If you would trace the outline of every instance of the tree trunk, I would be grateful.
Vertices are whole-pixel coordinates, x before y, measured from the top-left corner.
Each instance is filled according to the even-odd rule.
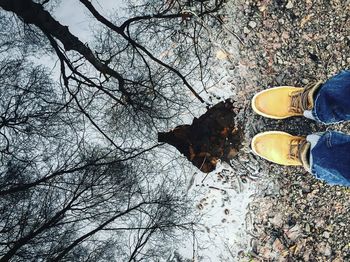
[[[14,13],[23,20],[24,23],[34,25],[41,29],[44,33],[49,35],[59,40],[63,45],[66,51],[74,50],[80,54],[86,59],[100,72],[114,77],[120,81],[123,81],[123,78],[117,72],[110,68],[99,60],[93,53],[91,49],[79,40],[79,38],[72,34],[67,26],[64,26],[54,19],[50,13],[44,9],[42,5],[36,3],[31,0],[0,0],[0,5],[4,10],[13,12]]]

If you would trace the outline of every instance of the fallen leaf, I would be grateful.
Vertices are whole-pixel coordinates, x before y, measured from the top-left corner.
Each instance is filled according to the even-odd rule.
[[[219,49],[216,53],[216,58],[220,60],[223,60],[228,58],[229,56],[229,55],[226,51],[220,50]]]
[[[310,14],[302,18],[301,22],[300,23],[301,28],[303,28],[308,21],[314,16],[314,14]]]

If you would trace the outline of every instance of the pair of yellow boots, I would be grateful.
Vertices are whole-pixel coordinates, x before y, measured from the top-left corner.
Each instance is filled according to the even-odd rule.
[[[302,88],[287,86],[276,87],[261,91],[254,96],[252,100],[252,108],[257,114],[274,119],[282,119],[294,116],[302,116],[305,110],[311,110],[314,105],[314,96],[316,91],[322,83],[320,82]],[[304,166],[307,170],[309,169],[308,158],[308,152],[310,148],[310,143],[306,141],[306,137],[293,136],[287,133],[279,131],[268,131],[256,135],[252,140],[251,146],[253,151],[258,155],[263,158],[278,164],[296,166]]]

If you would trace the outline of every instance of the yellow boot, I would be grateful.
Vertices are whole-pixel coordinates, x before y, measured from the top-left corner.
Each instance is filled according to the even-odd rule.
[[[262,91],[258,93],[253,97],[252,102],[252,108],[256,113],[265,117],[276,119],[282,119],[293,116],[301,116],[305,110],[311,110],[314,105],[314,95],[316,91],[321,85],[321,81],[309,85],[304,88],[287,86],[283,86],[271,88]]]
[[[277,131],[269,131],[257,134],[252,140],[251,146],[254,153],[265,159],[278,164],[292,166],[303,166],[309,171],[309,155],[310,143],[306,141],[305,137],[293,136],[285,132]]]

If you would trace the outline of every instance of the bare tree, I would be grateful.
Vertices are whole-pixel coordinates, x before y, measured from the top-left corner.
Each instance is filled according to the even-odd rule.
[[[100,24],[101,28],[96,34],[95,44],[86,45],[64,25],[55,19],[49,6],[54,1],[0,0],[1,13],[0,70],[0,163],[0,261],[24,261],[39,260],[62,261],[112,261],[118,258],[127,261],[151,260],[156,257],[167,257],[171,249],[168,239],[177,239],[175,229],[188,230],[194,222],[191,218],[189,204],[181,179],[168,179],[155,160],[153,150],[159,146],[156,140],[158,130],[167,127],[178,119],[178,114],[189,109],[188,103],[194,100],[205,102],[199,93],[204,90],[209,77],[206,65],[211,53],[210,37],[206,27],[209,23],[219,23],[215,16],[224,1],[145,1],[141,6],[129,5],[133,17],[122,21],[117,16],[109,19],[100,14],[90,1],[80,0],[82,5]],[[60,83],[53,81],[47,68],[33,61],[32,56],[54,56],[60,71]],[[202,90],[194,86],[199,82],[203,84]]]

